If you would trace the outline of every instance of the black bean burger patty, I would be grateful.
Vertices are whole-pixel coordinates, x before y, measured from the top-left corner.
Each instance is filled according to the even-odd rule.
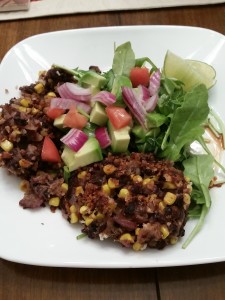
[[[35,83],[28,86],[24,86],[19,89],[21,93],[19,98],[12,98],[9,103],[0,106],[0,167],[4,167],[11,173],[20,177],[28,179],[32,176],[36,175],[37,171],[41,170],[47,171],[53,168],[59,170],[62,166],[62,164],[49,164],[41,160],[41,153],[43,140],[46,135],[50,136],[56,143],[59,150],[61,146],[60,139],[62,132],[53,126],[53,122],[46,114],[46,110],[48,109],[52,97],[57,97],[57,86],[68,81],[73,82],[74,80],[72,76],[63,71],[56,68],[40,74],[39,80]]]
[[[101,240],[109,238],[120,243],[124,246],[136,250],[143,250],[147,247],[161,249],[170,244],[174,244],[178,238],[184,235],[184,227],[187,217],[187,212],[190,202],[191,183],[185,178],[182,171],[175,168],[172,162],[156,160],[152,154],[133,153],[129,156],[123,155],[110,155],[101,162],[92,164],[91,166],[84,167],[74,172],[70,180],[70,189],[66,201],[64,201],[64,209],[71,223],[75,223],[79,221],[83,224],[83,232],[93,239],[98,238]]]

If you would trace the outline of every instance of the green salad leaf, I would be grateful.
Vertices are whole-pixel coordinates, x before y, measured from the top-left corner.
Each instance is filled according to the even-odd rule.
[[[130,41],[125,43],[117,47],[115,51],[113,60],[112,69],[115,75],[125,75],[129,77],[130,72],[131,68],[135,66],[135,55],[132,49]]]
[[[192,199],[197,205],[194,207],[192,202],[193,209],[190,215],[193,217],[199,217],[198,223],[196,225],[185,243],[184,242],[183,248],[186,248],[187,246],[199,231],[204,223],[204,220],[211,205],[211,199],[209,189],[210,183],[214,176],[213,165],[214,160],[212,156],[207,154],[200,155],[196,155],[188,159],[183,161],[184,171],[184,175],[190,178],[193,185],[193,190],[191,195]]]
[[[208,93],[205,85],[201,84],[192,89],[192,91],[185,94],[183,104],[178,108],[176,110],[171,120],[169,131],[168,142],[161,156],[171,160],[176,161],[180,158],[181,150],[186,144],[190,143],[195,140],[204,133],[204,129],[203,125],[209,113],[208,98]]]
[[[183,161],[184,171],[185,176],[189,177],[194,185],[204,196],[205,201],[204,202],[209,209],[211,202],[209,191],[209,187],[210,183],[214,175],[213,167],[213,163],[214,161],[211,155],[203,154],[201,155],[196,155],[188,159]]]

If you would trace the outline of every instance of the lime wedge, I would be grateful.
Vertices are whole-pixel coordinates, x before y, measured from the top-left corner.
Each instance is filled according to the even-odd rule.
[[[201,83],[206,85],[207,89],[211,88],[215,83],[216,72],[214,68],[210,65],[204,62],[195,60],[184,59],[178,56],[170,51],[167,51],[164,61],[163,69],[163,73],[165,77],[174,78],[178,79],[184,83],[184,90],[190,90],[194,86]]]

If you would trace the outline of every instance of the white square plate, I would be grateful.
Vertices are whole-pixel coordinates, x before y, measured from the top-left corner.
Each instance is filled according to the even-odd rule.
[[[168,247],[163,250],[153,250],[149,249],[142,252],[136,252],[123,248],[119,245],[105,241],[93,241],[86,238],[77,241],[76,237],[80,232],[80,225],[71,225],[63,219],[60,212],[52,213],[48,208],[35,210],[23,210],[18,203],[23,196],[19,188],[17,179],[12,176],[8,176],[5,170],[0,170],[0,257],[12,261],[29,264],[48,266],[101,268],[135,268],[172,266],[196,264],[225,261],[225,240],[223,236],[225,225],[225,186],[211,190],[212,200],[212,205],[203,228],[185,251],[182,247],[185,237],[179,241],[177,245]],[[39,70],[48,70],[53,63],[73,68],[78,67],[86,69],[91,65],[98,65],[102,71],[111,68],[115,43],[118,45],[130,40],[136,57],[148,56],[161,68],[165,54],[168,49],[182,57],[204,61],[210,64],[217,70],[217,83],[210,92],[210,105],[219,113],[221,117],[225,119],[225,37],[221,34],[207,29],[191,27],[161,26],[133,26],[131,27],[109,27],[52,32],[31,37],[22,41],[13,47],[5,56],[0,66],[0,100],[3,104],[19,94],[18,86],[36,82]],[[188,221],[186,228],[186,237],[195,225],[194,221]]]

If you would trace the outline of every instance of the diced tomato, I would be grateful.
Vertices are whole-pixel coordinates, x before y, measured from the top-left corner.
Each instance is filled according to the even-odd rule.
[[[54,143],[51,139],[50,137],[46,136],[43,143],[41,155],[42,160],[54,163],[57,163],[61,161],[61,158],[58,150]]]
[[[131,115],[122,107],[114,106],[109,106],[105,108],[106,112],[106,113],[110,121],[115,129],[119,129],[129,125],[132,119]]]
[[[65,112],[65,110],[60,108],[49,108],[46,113],[49,118],[54,119],[55,119],[60,116]]]
[[[131,69],[130,74],[130,78],[133,87],[137,87],[139,85],[143,85],[147,87],[149,84],[150,73],[148,69],[145,67],[135,67]]]
[[[81,129],[87,124],[88,120],[85,116],[79,113],[75,107],[71,107],[69,111],[66,115],[64,119],[64,125],[65,127]]]

